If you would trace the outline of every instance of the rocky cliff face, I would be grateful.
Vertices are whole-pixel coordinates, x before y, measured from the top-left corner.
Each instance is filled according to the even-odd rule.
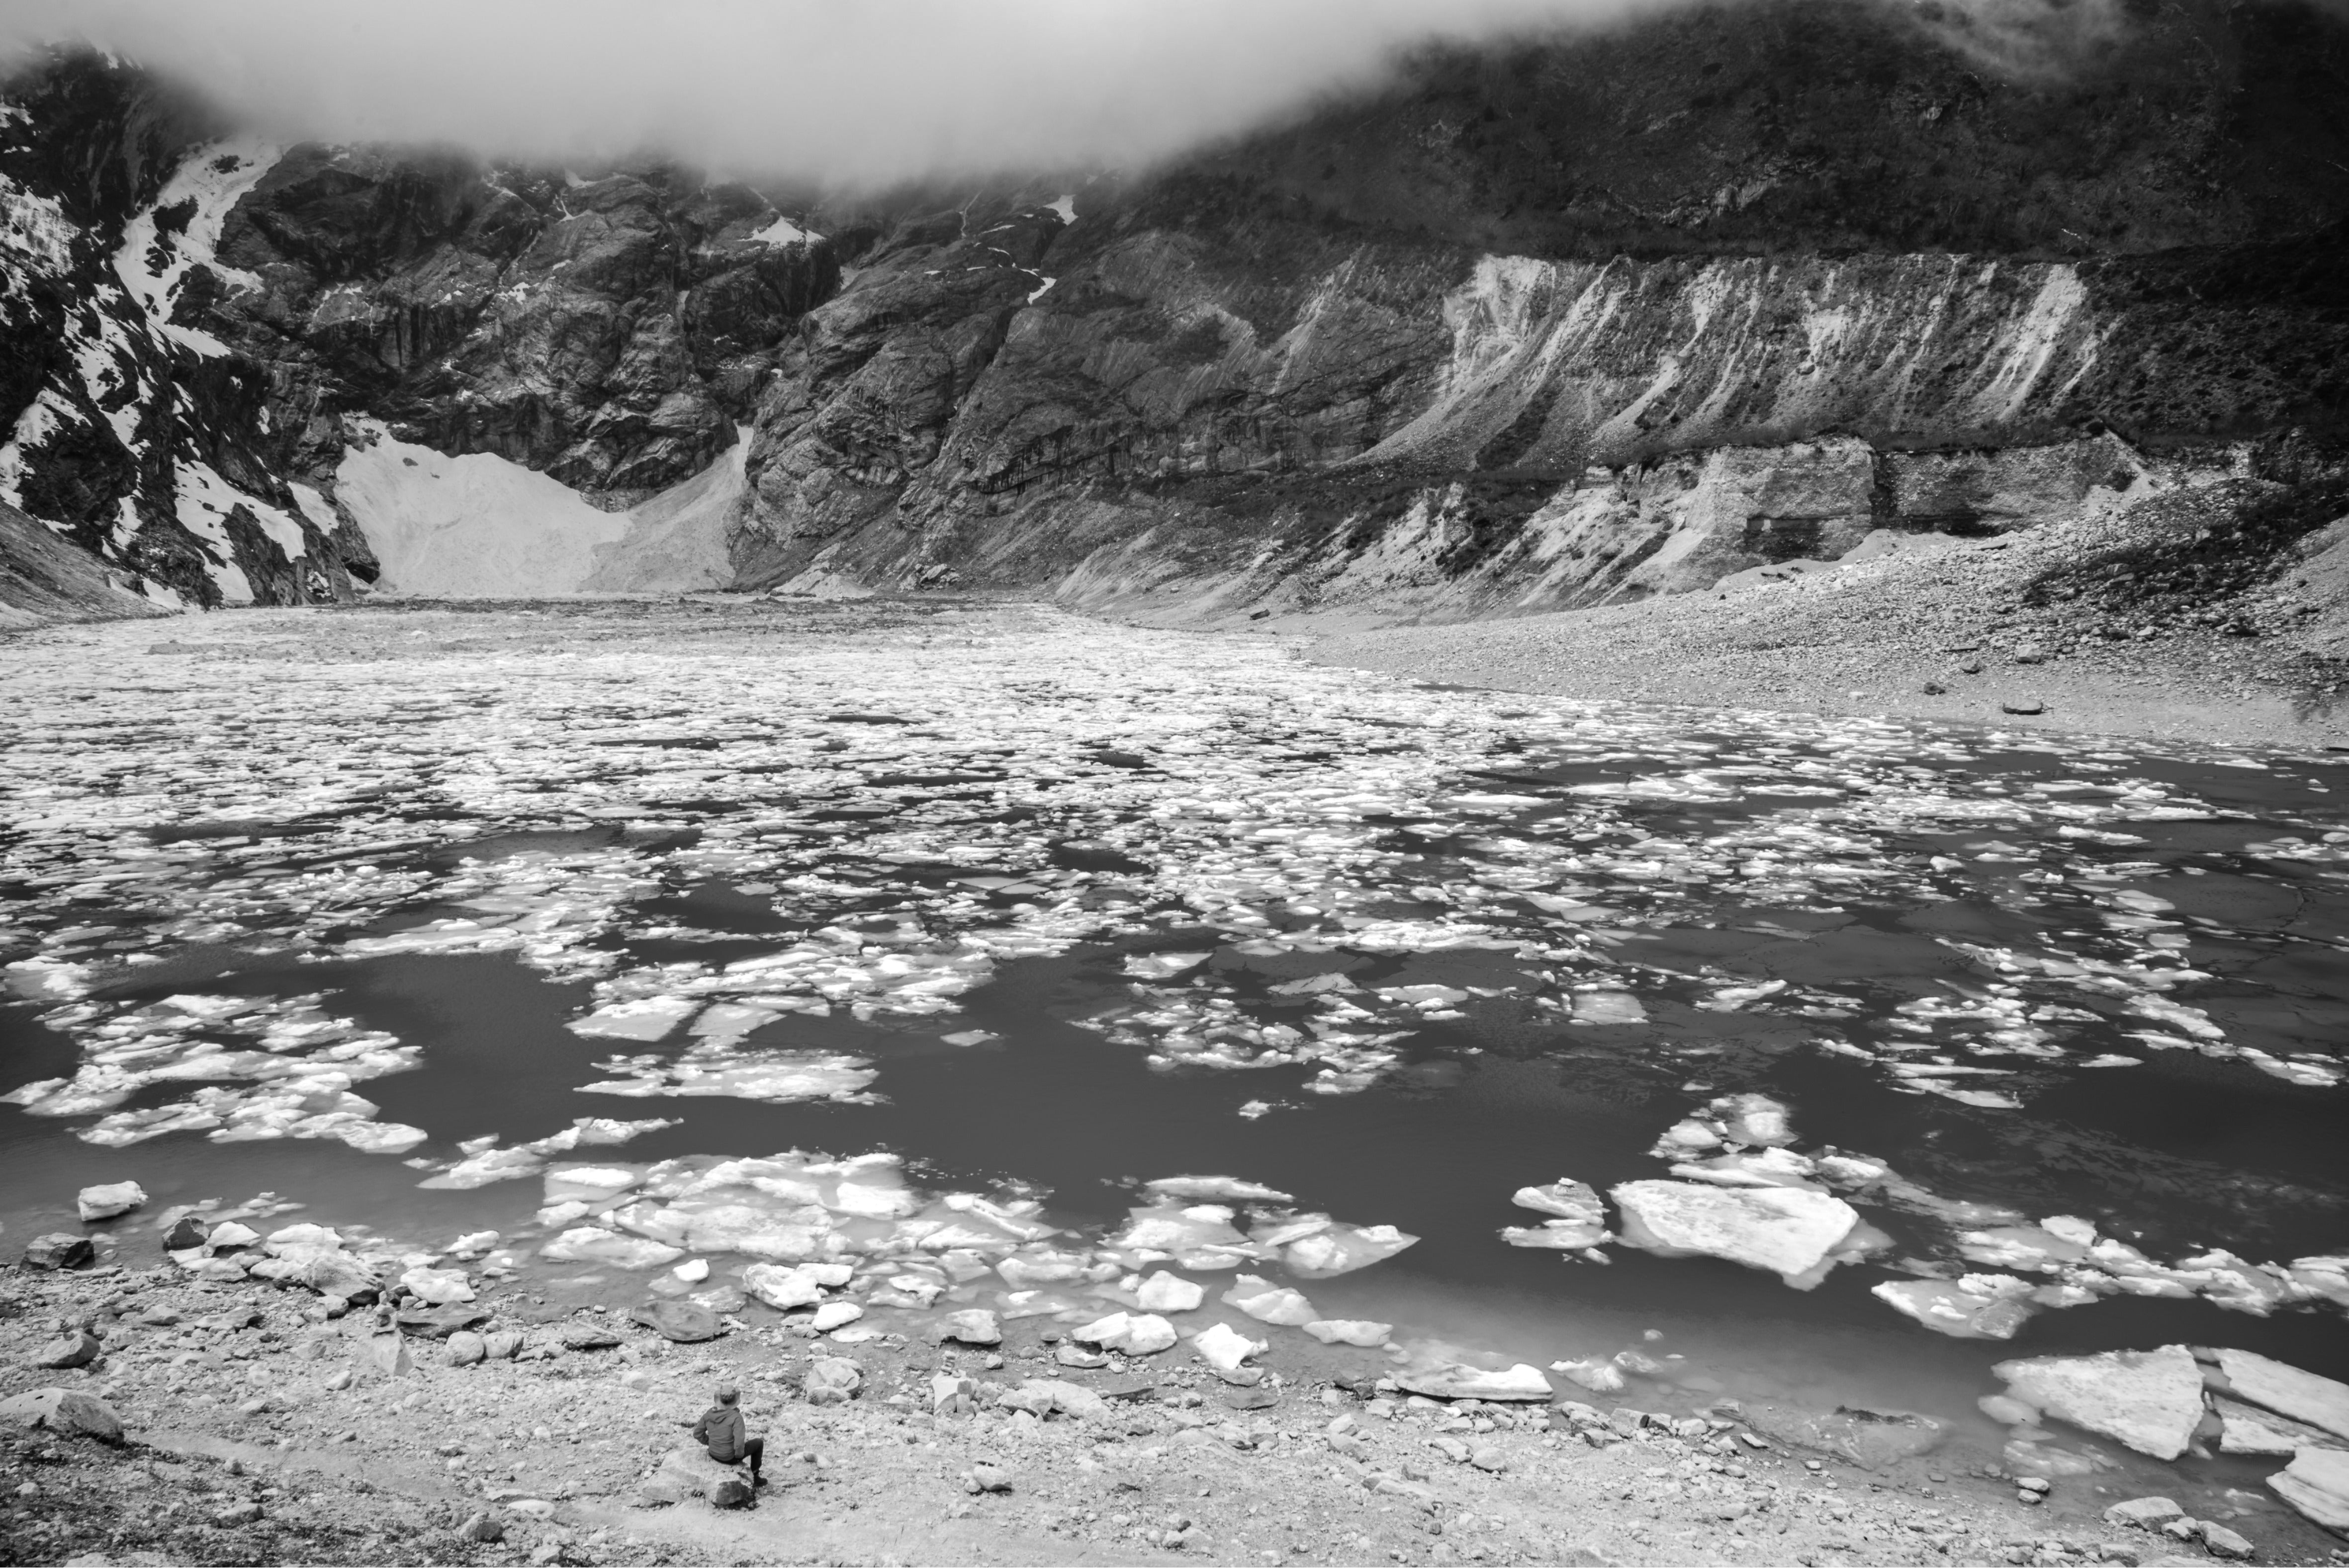
[[[626,524],[540,506],[540,533],[585,541],[546,581],[602,586],[1005,585],[1189,620],[1352,606],[1375,616],[1474,614],[1692,589],[1775,560],[1834,558],[1876,535],[2008,528],[2229,473],[2296,481],[2336,470],[2349,428],[2349,24],[2294,3],[1982,14],[1832,0],[1764,0],[1670,15],[1610,36],[1415,60],[1391,88],[1129,182],[970,192],[932,209],[854,205],[785,219],[753,191],[650,164],[585,178],[380,150],[236,144],[136,74],[85,58],[50,62],[18,84],[0,140],[12,265],[0,495],[151,585],[202,602],[340,594],[381,569],[369,536],[398,539],[392,586],[463,586],[461,546],[413,452],[536,471]]]

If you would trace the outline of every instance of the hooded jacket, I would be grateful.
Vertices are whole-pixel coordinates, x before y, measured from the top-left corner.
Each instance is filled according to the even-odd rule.
[[[737,1462],[746,1454],[747,1426],[738,1407],[718,1404],[707,1410],[693,1429],[692,1437],[705,1444],[711,1458],[721,1462]]]

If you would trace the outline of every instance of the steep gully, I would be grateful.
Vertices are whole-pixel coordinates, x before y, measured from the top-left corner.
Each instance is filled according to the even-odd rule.
[[[1998,80],[1955,38],[1869,8],[1812,4],[1695,13],[1610,38],[1416,62],[1395,90],[1134,181],[988,189],[942,211],[916,197],[780,209],[755,190],[649,161],[587,177],[382,148],[262,147],[130,67],[58,54],[19,76],[0,133],[6,251],[0,500],[100,562],[82,605],[297,603],[378,590],[450,595],[712,588],[1009,587],[1192,624],[1319,609],[1372,620],[1452,619],[1689,592],[1765,564],[2073,518],[2219,479],[2336,484],[2349,324],[2338,259],[2349,195],[2343,29],[2290,6],[2168,14],[2064,84]]]

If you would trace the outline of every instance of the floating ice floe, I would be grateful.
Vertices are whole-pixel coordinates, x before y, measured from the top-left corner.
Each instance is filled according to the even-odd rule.
[[[1510,1402],[1546,1402],[1553,1397],[1553,1388],[1538,1368],[1521,1363],[1495,1372],[1456,1363],[1421,1368],[1407,1368],[1394,1373],[1396,1384],[1408,1393],[1449,1399],[1466,1398]]]
[[[1619,1214],[1622,1243],[1666,1256],[1713,1256],[1776,1274],[1797,1289],[1813,1289],[1837,1263],[1855,1262],[1887,1243],[1849,1204],[1827,1192],[1795,1188],[1724,1188],[1700,1182],[1642,1181],[1620,1184],[1610,1191]]]
[[[1187,1312],[1198,1307],[1205,1297],[1205,1289],[1200,1284],[1160,1270],[1140,1284],[1135,1292],[1137,1304],[1152,1313]]]
[[[873,1103],[876,1097],[864,1092],[878,1075],[864,1059],[842,1054],[783,1050],[750,1051],[715,1047],[693,1050],[674,1058],[653,1057],[621,1057],[596,1064],[598,1071],[627,1075],[581,1085],[578,1091],[630,1098],[722,1097],[786,1103],[821,1099],[847,1103]]]
[[[464,1158],[418,1184],[424,1189],[470,1190],[499,1181],[540,1174],[550,1157],[585,1146],[622,1144],[641,1134],[677,1124],[672,1120],[657,1119],[632,1121],[581,1117],[568,1130],[527,1142],[501,1148],[492,1137],[463,1144]]]
[[[1394,1329],[1392,1324],[1364,1320],[1330,1319],[1308,1322],[1302,1326],[1305,1333],[1325,1345],[1343,1344],[1361,1347],[1380,1347],[1389,1341]]]
[[[1301,1327],[1320,1318],[1305,1296],[1296,1290],[1278,1286],[1254,1274],[1240,1274],[1232,1286],[1218,1299],[1260,1322],[1279,1326]]]
[[[1515,1204],[1555,1216],[1537,1227],[1506,1227],[1500,1232],[1503,1240],[1513,1246],[1584,1252],[1613,1240],[1607,1231],[1604,1204],[1594,1188],[1576,1180],[1563,1179],[1546,1186],[1530,1186],[1519,1189],[1511,1199]]]
[[[2185,1452],[2204,1416],[2204,1378],[2193,1354],[2184,1346],[2171,1346],[2147,1352],[2110,1352],[2086,1357],[2036,1358],[2002,1362],[1993,1368],[2013,1398],[2070,1424],[2110,1438],[2157,1459],[2174,1460]]]

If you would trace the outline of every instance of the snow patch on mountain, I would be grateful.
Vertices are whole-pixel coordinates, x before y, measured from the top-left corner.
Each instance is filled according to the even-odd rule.
[[[128,220],[113,264],[127,289],[167,335],[209,357],[229,352],[212,334],[171,322],[177,294],[192,266],[202,263],[230,282],[257,289],[262,280],[248,272],[219,266],[214,258],[221,231],[232,208],[277,163],[284,149],[254,139],[243,139],[212,144],[191,154],[151,204]]]
[[[627,532],[614,543],[595,547],[595,567],[583,586],[590,591],[680,593],[726,588],[735,577],[728,545],[729,527],[746,489],[746,463],[752,431],[738,425],[736,442],[705,470],[626,511]]]
[[[786,216],[778,216],[774,222],[749,236],[752,241],[778,246],[821,241],[823,236],[802,227]]]

